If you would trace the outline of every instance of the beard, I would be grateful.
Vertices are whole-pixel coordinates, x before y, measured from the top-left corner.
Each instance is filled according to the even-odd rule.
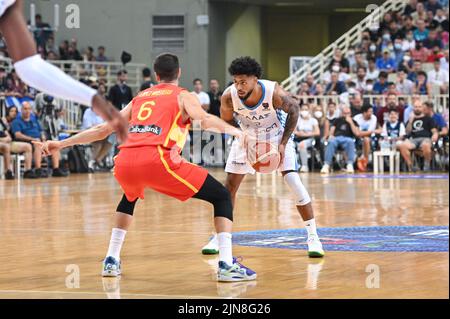
[[[248,92],[242,99],[240,96],[241,100],[245,101],[250,97],[253,92],[253,88],[250,92],[249,90],[249,94]]]
[[[414,114],[417,116],[419,116],[423,113],[420,111],[414,111]]]

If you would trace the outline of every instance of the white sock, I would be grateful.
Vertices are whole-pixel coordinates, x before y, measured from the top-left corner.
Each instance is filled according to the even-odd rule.
[[[108,251],[107,256],[111,256],[118,260],[120,260],[120,253],[127,231],[122,229],[117,228],[113,228],[112,231],[109,247]]]
[[[231,266],[233,262],[232,251],[232,235],[229,233],[223,232],[217,234],[219,249],[219,261],[224,261],[227,265]]]
[[[307,221],[304,221],[304,224],[308,234],[308,238],[312,237],[310,236],[314,236],[318,237],[317,232],[315,219],[314,218]]]

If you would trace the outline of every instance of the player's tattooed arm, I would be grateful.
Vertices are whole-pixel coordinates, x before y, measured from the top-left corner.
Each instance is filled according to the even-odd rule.
[[[273,101],[275,109],[279,109],[282,110],[288,114],[286,121],[285,129],[283,135],[281,142],[282,145],[286,145],[288,142],[290,137],[293,133],[297,125],[299,114],[299,106],[296,100],[287,92],[283,89],[277,84],[276,84],[274,96],[273,97]]]

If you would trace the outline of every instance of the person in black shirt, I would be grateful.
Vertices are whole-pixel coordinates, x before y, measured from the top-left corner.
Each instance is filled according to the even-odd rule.
[[[220,91],[219,81],[215,79],[211,79],[210,82],[210,89],[207,94],[209,95],[210,101],[210,106],[208,112],[209,113],[214,115],[220,117],[220,110],[222,91]]]
[[[354,169],[353,164],[356,158],[355,145],[355,137],[359,137],[360,133],[358,125],[351,116],[351,112],[350,107],[344,106],[342,109],[342,116],[336,120],[330,130],[328,142],[325,153],[325,163],[321,169],[321,173],[328,174],[331,166],[333,157],[339,147],[343,147],[347,157],[347,165],[346,169],[348,173],[353,173]]]
[[[150,88],[156,84],[152,81],[151,74],[151,70],[148,68],[144,68],[142,71],[143,78],[144,82],[142,84],[140,88],[140,91],[146,90],[146,89]]]
[[[424,159],[424,171],[429,171],[432,154],[432,143],[437,142],[439,136],[437,126],[434,120],[430,117],[424,114],[424,107],[422,102],[418,98],[414,103],[414,109],[409,118],[406,128],[406,132],[409,136],[409,139],[397,146],[401,154],[407,165],[408,171],[417,171],[418,169],[412,166],[411,151],[418,149],[422,151]]]
[[[119,110],[121,110],[128,105],[128,104],[133,98],[132,91],[130,87],[126,83],[128,78],[126,70],[122,70],[118,72],[117,77],[118,79],[117,84],[112,87],[111,88],[108,95],[108,98],[115,107]]]

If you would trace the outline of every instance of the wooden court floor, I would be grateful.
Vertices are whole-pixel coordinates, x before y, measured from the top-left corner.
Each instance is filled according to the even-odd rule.
[[[0,298],[282,298],[449,298],[449,252],[373,252],[328,251],[324,259],[309,259],[303,250],[234,246],[234,255],[244,257],[244,263],[258,272],[258,281],[245,283],[216,283],[214,276],[216,257],[203,257],[199,252],[212,230],[212,211],[208,204],[195,200],[182,203],[148,191],[145,200],[137,205],[134,223],[127,236],[122,252],[123,274],[120,280],[104,279],[100,276],[101,262],[106,252],[113,220],[113,212],[121,196],[121,190],[110,173],[85,175],[74,175],[64,179],[48,179],[33,181],[0,181]],[[318,227],[413,225],[449,225],[449,194],[448,179],[429,180],[393,179],[325,178],[316,173],[301,176],[313,196]],[[239,193],[235,215],[235,231],[242,231],[296,228],[302,225],[289,192],[281,179],[265,175],[260,186],[256,187],[255,177],[247,177]],[[379,288],[367,288],[367,265],[379,266]],[[211,171],[222,182],[225,177],[223,171],[218,169]]]

